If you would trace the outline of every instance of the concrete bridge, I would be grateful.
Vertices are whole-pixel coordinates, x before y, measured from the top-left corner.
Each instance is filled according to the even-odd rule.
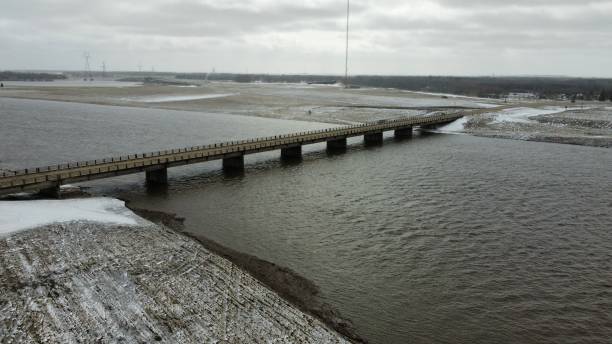
[[[463,116],[462,114],[437,114],[426,116],[415,116],[392,120],[380,121],[362,124],[322,130],[229,142],[149,153],[129,155],[125,156],[26,169],[12,172],[3,172],[0,176],[0,195],[26,191],[44,191],[59,198],[59,187],[63,184],[74,183],[123,175],[145,172],[147,183],[167,183],[167,168],[215,160],[223,160],[223,170],[231,171],[244,169],[244,155],[280,149],[282,159],[301,158],[303,145],[327,142],[327,150],[345,150],[347,145],[347,138],[352,137],[363,136],[365,144],[382,143],[384,132],[394,130],[396,137],[412,137],[413,126],[432,127],[451,122]]]

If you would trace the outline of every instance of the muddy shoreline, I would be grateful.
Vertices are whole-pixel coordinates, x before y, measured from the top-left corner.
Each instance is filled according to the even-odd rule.
[[[561,144],[582,146],[604,148],[612,148],[612,138],[602,137],[582,137],[543,135],[538,134],[536,135],[523,137],[519,138],[510,134],[498,133],[471,132],[467,134],[479,137],[499,139],[516,140],[522,141],[537,142]]]
[[[322,301],[319,296],[320,291],[317,285],[290,269],[226,247],[200,235],[195,235],[185,231],[184,224],[185,219],[173,214],[130,206],[130,200],[124,200],[127,207],[138,215],[150,221],[164,226],[197,242],[210,251],[230,261],[247,273],[251,275],[293,305],[302,311],[317,318],[331,328],[344,336],[353,343],[369,343],[359,335],[351,322],[340,315],[338,311],[328,304]]]

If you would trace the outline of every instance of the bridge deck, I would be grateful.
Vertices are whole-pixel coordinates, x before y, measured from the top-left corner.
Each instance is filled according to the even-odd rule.
[[[55,187],[62,184],[79,182],[147,171],[154,171],[171,167],[208,161],[241,157],[245,155],[323,142],[341,140],[351,137],[381,133],[385,131],[406,129],[415,126],[425,126],[441,124],[453,121],[464,115],[458,114],[438,114],[430,116],[415,116],[392,120],[299,133],[229,142],[149,153],[131,155],[119,157],[27,169],[10,173],[5,172],[0,175],[0,194],[5,194],[28,190],[38,190]]]

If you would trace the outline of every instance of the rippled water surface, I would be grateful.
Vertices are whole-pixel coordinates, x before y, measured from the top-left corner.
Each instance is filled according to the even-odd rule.
[[[28,100],[0,98],[0,168],[17,169],[71,161],[81,161],[129,154],[150,152],[175,148],[180,148],[254,137],[268,136],[330,127],[326,124],[313,123],[207,113],[109,106],[36,100]]]
[[[445,135],[433,135],[398,143],[389,140],[380,148],[354,148],[344,155],[329,157],[324,154],[311,154],[300,165],[278,166],[272,162],[255,166],[242,178],[199,183],[198,178],[174,184],[165,196],[140,198],[140,202],[187,217],[188,229],[240,250],[289,267],[320,284],[326,299],[354,321],[360,331],[375,343],[485,343],[498,342],[542,343],[607,342],[612,334],[612,153],[605,149]]]
[[[323,297],[353,321],[360,333],[375,343],[609,343],[612,333],[612,151],[608,149],[449,135],[418,135],[410,141],[396,141],[388,137],[382,146],[365,148],[355,139],[346,154],[327,155],[321,145],[309,147],[301,163],[280,163],[276,152],[249,157],[244,176],[225,177],[219,170],[219,164],[209,163],[171,171],[168,190],[147,191],[142,185],[142,176],[123,177],[112,181],[114,192],[131,199],[139,206],[173,212],[186,218],[187,229],[228,246],[291,268],[320,285]],[[99,193],[109,189],[110,181],[94,184]],[[241,128],[246,133],[256,123]]]

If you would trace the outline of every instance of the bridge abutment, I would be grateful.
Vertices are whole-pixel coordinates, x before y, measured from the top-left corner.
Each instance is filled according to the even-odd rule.
[[[381,132],[378,132],[374,133],[369,133],[364,135],[364,141],[366,145],[377,145],[382,144],[383,140],[383,133]]]
[[[167,184],[168,180],[167,179],[167,168],[162,168],[154,170],[146,171],[146,180],[147,184]]]
[[[413,134],[413,128],[411,127],[406,127],[404,128],[396,129],[394,132],[395,137],[398,138],[411,138]]]
[[[243,155],[238,156],[225,158],[223,160],[223,170],[228,172],[235,171],[243,171],[244,169],[244,155]]]
[[[296,146],[284,148],[281,148],[281,159],[288,160],[294,160],[301,159],[302,157],[302,147],[303,146],[300,145]]]
[[[327,150],[336,152],[341,151],[345,151],[347,147],[347,140],[348,139],[345,138],[341,139],[336,139],[327,141]]]

